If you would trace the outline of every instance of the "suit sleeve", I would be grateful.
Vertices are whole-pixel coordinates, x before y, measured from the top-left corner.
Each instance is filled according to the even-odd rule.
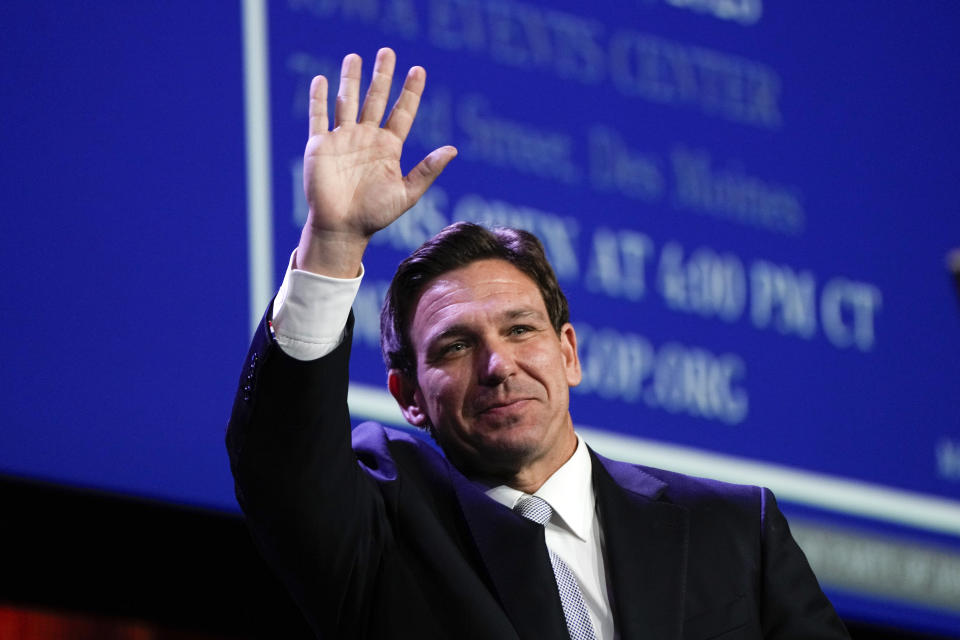
[[[848,632],[820,587],[803,553],[791,535],[787,521],[779,509],[772,493],[767,489],[762,489],[761,499],[762,521],[762,605],[761,614],[762,631],[764,639],[789,640],[820,640],[849,639]]]
[[[316,631],[347,637],[359,635],[352,626],[364,619],[363,609],[387,546],[392,542],[383,500],[374,482],[361,470],[351,446],[349,414],[347,404],[348,368],[353,319],[351,314],[341,344],[327,356],[313,361],[299,361],[285,354],[274,341],[264,321],[257,330],[242,372],[227,433],[227,443],[237,498],[256,543],[265,559],[282,579]]]

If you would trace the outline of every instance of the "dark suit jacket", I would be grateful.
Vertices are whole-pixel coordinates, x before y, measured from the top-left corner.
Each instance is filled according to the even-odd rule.
[[[259,548],[290,590],[319,636],[341,638],[407,638],[546,639],[568,637],[541,526],[533,524],[489,498],[426,443],[404,432],[365,422],[351,434],[346,401],[350,336],[330,355],[309,363],[286,357],[261,324],[242,373],[227,438],[237,495]],[[761,488],[730,485],[604,459],[592,452],[595,489],[604,536],[609,591],[618,632],[623,639],[844,638],[848,636],[793,539],[771,493]]]

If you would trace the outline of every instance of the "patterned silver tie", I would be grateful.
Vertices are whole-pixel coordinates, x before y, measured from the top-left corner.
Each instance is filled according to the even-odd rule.
[[[575,577],[567,564],[551,550],[548,549],[559,593],[569,635],[572,640],[595,640],[594,630],[580,589]],[[543,526],[548,522],[552,514],[552,507],[544,500],[536,496],[523,496],[513,508],[518,514]]]

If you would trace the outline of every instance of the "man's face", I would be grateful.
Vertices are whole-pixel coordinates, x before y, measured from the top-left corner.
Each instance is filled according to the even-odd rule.
[[[418,361],[415,385],[391,375],[390,386],[408,421],[418,426],[432,425],[436,438],[456,466],[469,473],[496,476],[513,473],[532,464],[561,465],[576,447],[569,411],[569,387],[578,384],[581,377],[574,330],[568,322],[558,335],[552,326],[542,297],[534,281],[507,261],[488,258],[436,277],[421,293],[410,322],[410,338]]]

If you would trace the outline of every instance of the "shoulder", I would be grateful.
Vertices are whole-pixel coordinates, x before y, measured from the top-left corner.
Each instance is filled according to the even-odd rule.
[[[767,490],[761,487],[751,485],[735,484],[721,481],[638,464],[624,462],[604,457],[593,452],[594,458],[619,486],[627,490],[649,497],[663,499],[681,504],[695,504],[713,499],[741,501],[759,499]]]
[[[757,486],[730,483],[653,467],[614,460],[595,454],[595,458],[619,487],[629,492],[645,497],[673,504],[688,510],[692,519],[733,519],[742,523],[763,521],[770,509],[776,509],[776,502],[769,489]]]
[[[415,435],[409,430],[388,427],[376,422],[363,422],[352,431],[352,447],[360,464],[371,476],[380,481],[391,481],[396,480],[401,470],[418,469],[422,472],[428,470],[446,470],[450,465],[438,449],[423,437]]]

